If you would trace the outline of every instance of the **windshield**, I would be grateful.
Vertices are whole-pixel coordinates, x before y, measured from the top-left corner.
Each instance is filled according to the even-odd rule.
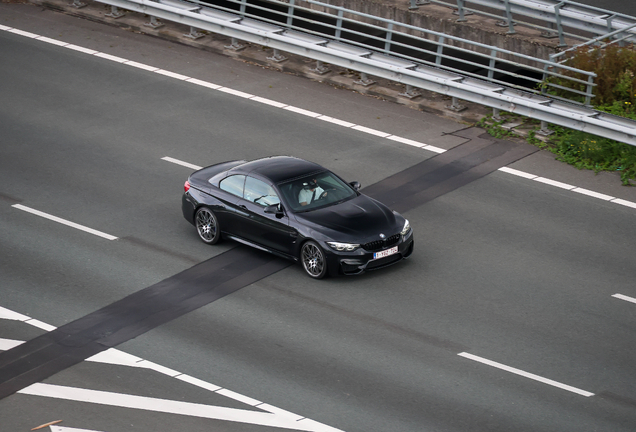
[[[331,172],[325,171],[290,181],[284,182],[278,185],[283,195],[285,200],[294,212],[303,212],[325,207],[351,199],[357,195],[353,188]]]

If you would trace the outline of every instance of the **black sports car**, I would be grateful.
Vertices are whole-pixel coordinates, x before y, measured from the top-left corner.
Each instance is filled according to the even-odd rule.
[[[313,278],[321,278],[328,274],[356,274],[393,264],[411,255],[414,246],[412,230],[407,219],[377,201],[359,192],[360,184],[356,182],[347,183],[338,176],[317,164],[293,157],[277,156],[250,161],[230,161],[203,168],[191,174],[184,186],[185,193],[182,198],[182,209],[185,219],[196,227],[199,236],[205,243],[216,244],[222,236],[289,259],[301,262],[306,273]]]

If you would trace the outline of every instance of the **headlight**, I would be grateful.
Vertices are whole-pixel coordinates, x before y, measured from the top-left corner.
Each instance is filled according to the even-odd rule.
[[[352,251],[358,248],[361,245],[357,244],[344,243],[336,242],[327,242],[328,245],[332,248],[337,251]]]
[[[410,228],[410,225],[408,220],[405,220],[405,223],[403,228],[401,232],[401,235],[405,235],[409,232]]]

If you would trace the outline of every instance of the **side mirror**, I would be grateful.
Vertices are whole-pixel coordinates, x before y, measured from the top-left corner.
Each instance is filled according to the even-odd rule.
[[[278,204],[274,204],[265,207],[264,212],[268,214],[275,214],[277,218],[281,219],[284,215],[284,213],[282,207]]]
[[[361,189],[361,184],[359,182],[355,181],[348,183],[355,189],[353,190],[359,191],[357,190]]]

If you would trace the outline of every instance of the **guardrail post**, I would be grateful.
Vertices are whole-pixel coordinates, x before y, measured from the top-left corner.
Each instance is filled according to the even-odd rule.
[[[614,14],[606,18],[607,25],[607,29],[608,33],[612,33],[614,30],[612,24],[613,19],[617,16]],[[622,38],[620,41],[619,39],[619,44],[620,48],[625,46],[625,42]],[[621,34],[619,34],[614,37],[617,38],[621,37]]]
[[[586,87],[586,92],[585,105],[589,107],[591,107],[591,99],[593,96],[594,81],[594,77],[590,75],[589,77],[588,75],[588,83]]]
[[[359,80],[354,81],[354,84],[357,84],[365,86],[369,86],[375,83],[375,81],[370,79],[366,73],[362,72],[361,71],[361,76]]]
[[[154,16],[150,16],[150,22],[144,23],[144,25],[150,27],[154,29],[157,29],[164,26],[164,24],[155,17]]]
[[[206,34],[201,32],[197,29],[194,27],[190,27],[190,33],[186,34],[183,35],[186,37],[195,40],[199,39],[205,36]]]
[[[410,0],[410,4],[409,9],[414,10],[414,9],[418,9],[418,6],[422,5],[426,5],[430,4],[430,1],[428,0]]]
[[[278,49],[274,49],[273,51],[273,55],[271,57],[267,57],[267,59],[275,62],[279,63],[288,59],[288,58],[281,54],[279,50]]]
[[[467,107],[462,105],[459,103],[459,99],[456,97],[452,97],[451,105],[447,106],[446,108],[452,111],[459,112],[463,111],[463,110],[467,109]]]
[[[316,68],[310,70],[313,72],[317,73],[321,75],[325,74],[331,71],[330,69],[325,66],[324,65],[322,61],[318,60],[316,62]]]
[[[567,46],[567,45],[564,40],[563,30],[561,20],[560,13],[560,9],[566,2],[567,1],[562,1],[562,2],[554,6],[555,10],[555,13],[557,29],[559,38],[559,43],[558,47],[562,47]]]
[[[457,0],[457,11],[452,13],[459,15],[459,18],[455,21],[458,22],[464,22],[468,20],[464,17],[473,14],[473,12],[464,10],[465,4],[465,0]]]
[[[126,13],[118,9],[118,7],[111,5],[111,12],[107,14],[105,14],[105,16],[116,19],[124,16],[125,14]]]
[[[554,131],[549,129],[548,127],[548,123],[545,121],[541,121],[541,126],[539,131],[537,131],[537,133],[543,136],[548,136],[553,134],[555,132]]]
[[[404,92],[397,94],[400,96],[406,97],[410,99],[413,99],[418,97],[421,96],[421,92],[417,91],[415,87],[412,86],[407,84],[406,86],[406,90]]]
[[[508,34],[515,34],[516,32],[514,28],[514,26],[517,24],[513,21],[510,7],[509,0],[504,0],[506,9],[506,20],[497,22],[496,25],[502,27],[506,27],[506,25],[509,29],[507,33]]]
[[[502,117],[500,115],[500,109],[496,108],[493,108],[493,112],[492,117],[495,121],[501,121],[502,119]]]
[[[340,41],[341,37],[342,23],[343,15],[343,11],[339,9],[337,16],[338,16],[337,23],[336,27],[335,40]]]
[[[223,46],[227,49],[235,51],[239,51],[245,49],[246,45],[241,44],[239,40],[233,37],[231,39],[231,44],[227,46]]]
[[[287,21],[286,23],[288,28],[292,28],[293,24],[294,10],[294,4],[295,0],[289,0],[289,5],[287,15]]]
[[[390,52],[391,44],[392,37],[393,23],[389,23],[387,27],[387,30],[385,44],[385,52],[388,53]]]
[[[440,36],[438,42],[438,46],[436,51],[436,55],[435,64],[440,67],[442,60],[443,49],[445,38],[444,36]]]
[[[496,64],[497,50],[493,49],[491,51],[491,56],[489,64],[488,75],[488,80],[492,80],[494,76],[494,70],[496,66]]]

